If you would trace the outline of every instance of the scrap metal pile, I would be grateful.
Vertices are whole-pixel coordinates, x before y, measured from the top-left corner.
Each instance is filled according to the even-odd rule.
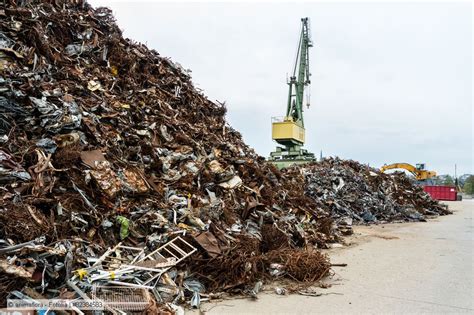
[[[286,170],[286,174],[295,176],[302,175],[305,179],[305,193],[317,203],[319,208],[329,211],[343,234],[350,234],[352,230],[352,222],[359,224],[364,223],[406,221],[424,221],[426,216],[446,215],[451,213],[446,206],[440,204],[423,191],[422,187],[416,184],[407,176],[403,173],[384,174],[378,170],[352,160],[344,160],[337,158],[326,158],[319,162]]]
[[[304,193],[303,177],[287,176],[268,164],[243,142],[241,135],[225,123],[225,106],[210,101],[192,85],[189,72],[141,44],[123,38],[109,9],[94,9],[81,1],[8,1],[0,12],[0,301],[3,306],[7,297],[33,299],[57,297],[87,299],[101,297],[115,303],[139,299],[147,307],[187,301],[196,306],[208,290],[247,290],[266,277],[286,276],[303,281],[313,281],[327,274],[330,266],[327,257],[315,250],[309,250],[337,240],[329,214]],[[139,306],[125,303],[120,307],[124,310]]]

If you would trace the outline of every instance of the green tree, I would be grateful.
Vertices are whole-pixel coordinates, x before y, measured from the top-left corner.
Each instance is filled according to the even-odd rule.
[[[453,178],[449,175],[448,174],[444,180],[443,185],[448,186],[454,186],[454,182]]]
[[[464,192],[467,194],[474,195],[474,176],[472,175],[467,178],[463,187]]]

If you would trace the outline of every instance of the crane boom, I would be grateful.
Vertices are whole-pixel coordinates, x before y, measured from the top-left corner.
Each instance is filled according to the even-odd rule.
[[[286,116],[288,117],[292,117],[294,122],[300,123],[304,128],[303,109],[304,87],[310,84],[309,59],[309,48],[312,47],[312,42],[310,37],[309,22],[309,18],[301,18],[302,26],[294,69],[293,73],[288,83],[289,87],[289,92]]]

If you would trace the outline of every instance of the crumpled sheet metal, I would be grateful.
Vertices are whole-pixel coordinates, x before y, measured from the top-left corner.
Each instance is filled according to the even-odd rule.
[[[106,160],[102,151],[97,149],[96,150],[84,151],[80,153],[80,156],[83,163],[92,168],[96,167],[96,162],[101,162]]]
[[[322,209],[326,209],[337,222],[342,234],[351,234],[352,223],[363,223],[413,221],[424,221],[426,216],[446,215],[451,213],[447,208],[434,200],[409,178],[403,173],[384,174],[378,170],[354,161],[335,158],[327,158],[322,161],[301,167],[297,167],[284,171],[297,177],[300,173],[305,179],[305,194],[313,199]]]
[[[95,165],[94,169],[89,172],[95,180],[97,184],[103,192],[110,197],[114,197],[120,191],[121,183],[120,179],[117,175],[111,168],[111,164],[107,161],[97,161]]]
[[[221,252],[218,241],[214,235],[210,232],[206,231],[206,232],[201,233],[194,238],[197,243],[212,257],[217,257]]]
[[[35,270],[35,267],[31,268],[29,268],[30,270],[21,266],[16,265],[14,262],[9,262],[5,260],[0,259],[0,272],[2,272],[22,278],[31,279],[33,275],[33,271]]]
[[[0,184],[3,184],[20,180],[21,181],[27,181],[31,179],[30,175],[19,163],[15,162],[12,156],[0,149]]]

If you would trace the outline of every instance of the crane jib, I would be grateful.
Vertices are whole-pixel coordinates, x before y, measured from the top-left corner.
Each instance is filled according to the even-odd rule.
[[[304,90],[306,86],[310,84],[309,59],[309,47],[312,47],[312,43],[309,32],[309,18],[303,18],[301,31],[298,45],[297,56],[294,67],[294,70],[289,82],[289,90],[286,116],[291,118],[296,122],[300,123],[304,128],[303,109]]]

